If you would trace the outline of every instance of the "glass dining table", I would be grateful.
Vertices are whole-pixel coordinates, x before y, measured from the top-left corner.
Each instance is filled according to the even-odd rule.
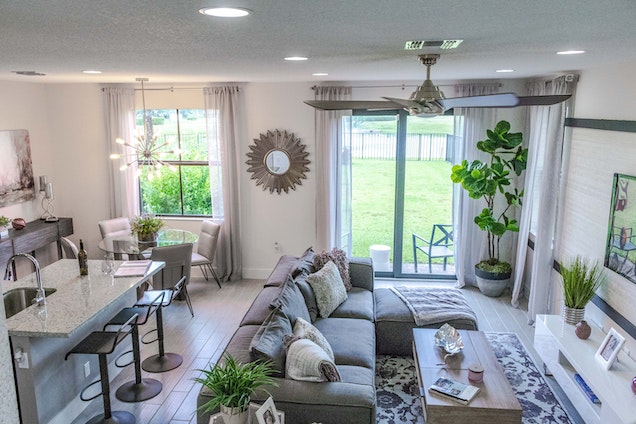
[[[101,240],[98,245],[99,249],[107,254],[113,254],[115,259],[121,259],[123,255],[127,255],[131,259],[149,257],[152,247],[191,243],[196,243],[198,239],[198,235],[188,230],[172,229],[162,229],[157,234],[157,238],[152,241],[139,241],[135,235],[118,235],[108,236]]]

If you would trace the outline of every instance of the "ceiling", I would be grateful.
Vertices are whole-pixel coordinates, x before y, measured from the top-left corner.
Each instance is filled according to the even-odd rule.
[[[113,0],[91,1],[69,0],[0,1],[0,80],[39,82],[134,82],[136,77],[147,77],[152,83],[275,81],[415,81],[424,79],[425,69],[416,59],[420,53],[441,53],[442,57],[432,70],[432,80],[515,78],[547,75],[636,60],[636,3],[632,0],[443,0],[176,0]],[[197,11],[201,8],[214,5],[245,7],[253,11],[248,17],[233,19],[204,16]],[[457,49],[447,50],[431,47],[415,51],[404,51],[404,43],[409,40],[443,40],[464,39]],[[557,56],[554,52],[569,49],[586,50],[584,55]],[[282,58],[292,55],[309,56],[309,61],[288,63]],[[43,76],[17,75],[11,71],[32,71],[47,74]],[[499,74],[494,71],[503,68],[515,69],[515,73]],[[99,75],[85,75],[82,70],[101,70]],[[311,76],[315,72],[327,72],[328,76]]]

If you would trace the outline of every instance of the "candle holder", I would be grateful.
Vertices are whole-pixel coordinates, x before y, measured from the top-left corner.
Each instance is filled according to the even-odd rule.
[[[44,220],[47,222],[56,222],[59,220],[54,214],[54,207],[52,203],[54,199],[54,194],[53,190],[52,183],[48,182],[47,176],[40,176],[39,179],[40,186],[40,190],[39,190],[42,195],[41,205],[44,212],[40,219]]]

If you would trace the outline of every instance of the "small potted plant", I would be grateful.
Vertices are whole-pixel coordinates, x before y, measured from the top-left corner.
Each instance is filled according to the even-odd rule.
[[[493,130],[487,130],[487,139],[476,142],[477,149],[489,155],[489,160],[485,162],[476,159],[470,163],[466,160],[452,168],[451,181],[462,185],[471,199],[483,199],[486,207],[473,219],[479,228],[487,233],[488,247],[488,257],[474,266],[479,290],[489,296],[499,296],[508,285],[512,272],[512,264],[500,260],[500,242],[503,235],[508,232],[519,232],[519,226],[512,214],[514,208],[522,205],[523,190],[513,188],[513,174],[519,177],[526,168],[529,149],[522,147],[522,134],[510,132],[510,123],[502,120],[498,122]]]
[[[2,238],[7,237],[11,222],[11,219],[8,218],[4,216],[0,216],[0,238]]]
[[[566,323],[574,325],[583,320],[586,305],[593,297],[597,289],[601,287],[604,283],[606,278],[603,267],[599,262],[589,263],[585,261],[579,256],[560,265],[564,298],[563,313],[563,317]]]
[[[250,401],[251,395],[265,385],[277,386],[271,376],[272,370],[270,363],[257,361],[249,362],[244,364],[240,363],[230,354],[226,354],[224,361],[211,366],[208,370],[197,370],[203,373],[203,377],[193,379],[211,391],[211,399],[200,407],[206,412],[212,412],[219,408],[225,424],[245,423],[248,417],[247,413]]]
[[[156,240],[157,234],[158,231],[165,226],[165,223],[159,218],[153,215],[147,214],[143,214],[142,216],[137,216],[130,220],[131,228],[132,233],[137,237],[138,241],[145,242],[152,242]]]

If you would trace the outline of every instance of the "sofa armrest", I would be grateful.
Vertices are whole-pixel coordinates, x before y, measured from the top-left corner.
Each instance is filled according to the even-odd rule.
[[[349,260],[349,269],[352,286],[366,289],[373,292],[374,288],[374,272],[372,262],[370,258],[352,257]]]

